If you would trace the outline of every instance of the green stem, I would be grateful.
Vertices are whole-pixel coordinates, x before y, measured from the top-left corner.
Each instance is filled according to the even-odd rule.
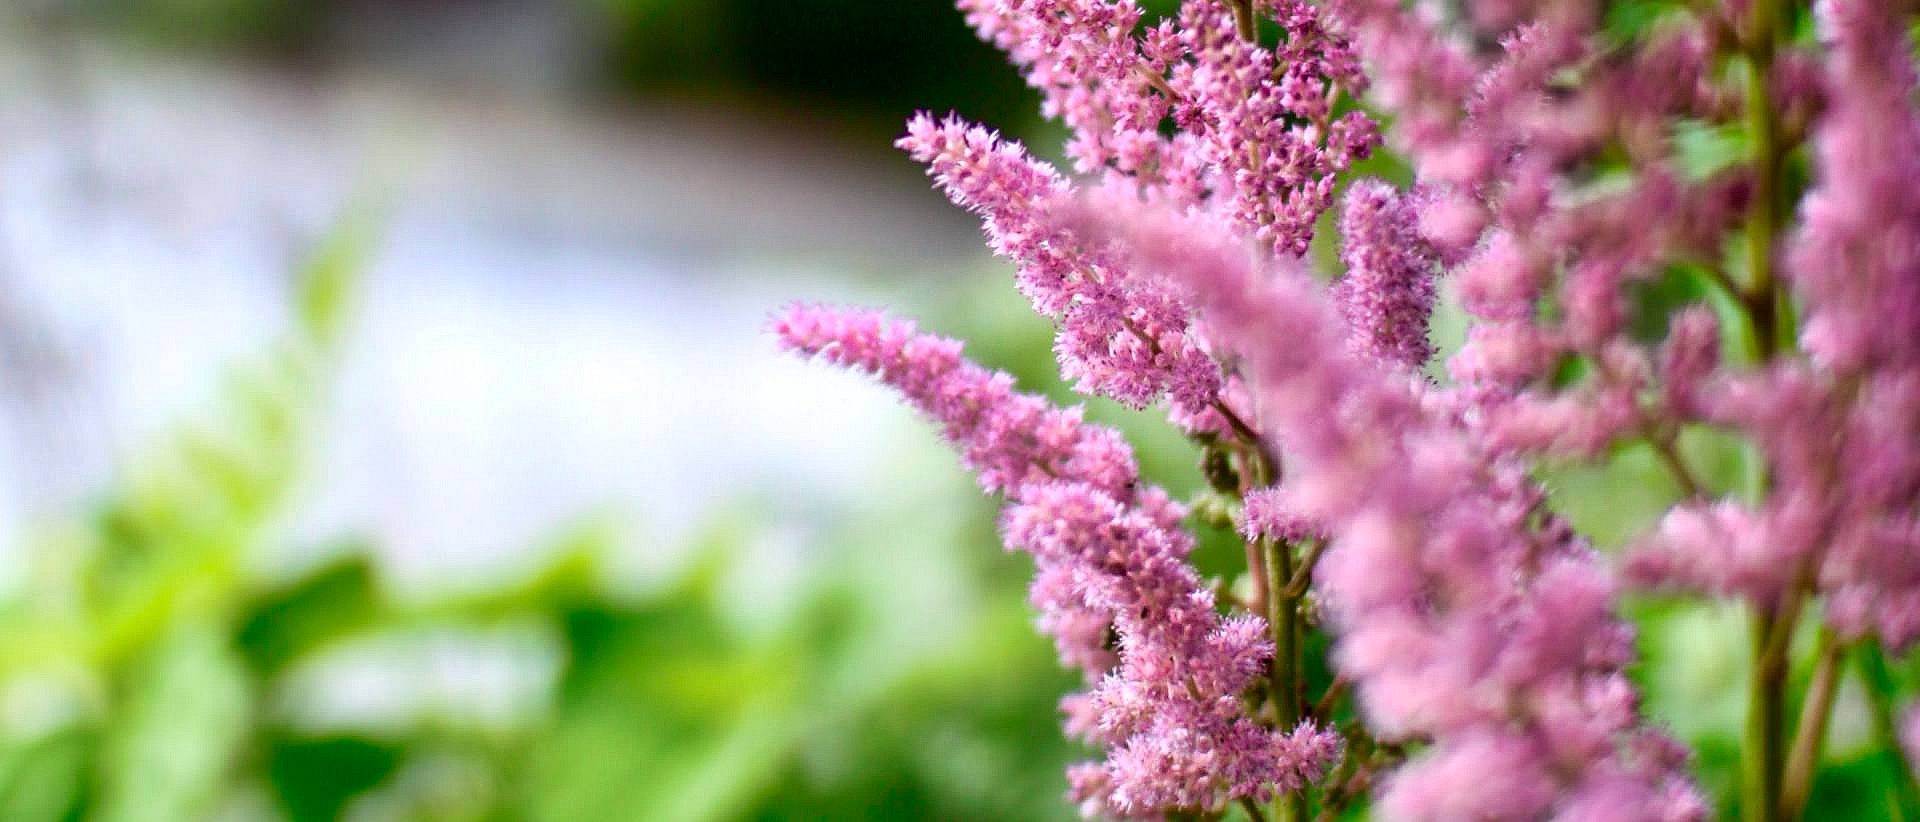
[[[1253,0],[1228,0],[1234,15],[1237,33],[1241,39],[1248,41],[1256,40],[1256,32]]]
[[[1257,432],[1222,400],[1216,399],[1212,405],[1247,448],[1251,449],[1257,460],[1253,478],[1255,487],[1264,487],[1278,481],[1281,464],[1277,454],[1272,452]]]
[[[1310,541],[1306,555],[1285,585],[1284,596],[1296,599],[1303,595],[1311,584],[1312,571],[1327,547],[1329,540],[1322,538],[1318,538]]]
[[[1760,361],[1771,359],[1778,350],[1776,307],[1778,299],[1773,272],[1775,236],[1780,224],[1779,199],[1783,153],[1778,118],[1773,106],[1771,75],[1780,32],[1781,0],[1752,0],[1749,25],[1741,44],[1747,60],[1745,111],[1753,150],[1753,191],[1746,219],[1747,253],[1750,277],[1743,301],[1753,324]],[[1748,818],[1765,822],[1779,821],[1783,766],[1784,696],[1789,646],[1803,597],[1798,579],[1786,602],[1755,612],[1753,659],[1744,756],[1744,802]]]
[[[1258,539],[1245,542],[1245,548],[1251,587],[1250,600],[1247,604],[1250,610],[1257,614],[1268,614],[1271,606],[1268,561],[1266,556],[1268,539]]]
[[[1678,452],[1674,438],[1668,436],[1650,435],[1648,439],[1658,457],[1671,474],[1687,499],[1698,500],[1704,497],[1703,487]]]
[[[1297,684],[1298,642],[1296,598],[1288,596],[1283,589],[1270,598],[1269,621],[1275,649],[1270,668],[1272,693],[1277,728],[1290,729],[1299,722],[1301,707]],[[1270,577],[1277,579],[1290,578],[1292,560],[1290,547],[1276,539],[1264,542],[1267,548]]]
[[[1846,643],[1839,642],[1830,630],[1821,630],[1814,674],[1804,701],[1793,744],[1785,769],[1783,787],[1779,802],[1781,817],[1788,819],[1798,819],[1806,805],[1821,755],[1844,661],[1848,650]]]
[[[1745,107],[1753,153],[1753,189],[1745,225],[1750,278],[1743,299],[1754,324],[1759,359],[1770,359],[1780,346],[1777,338],[1778,304],[1773,268],[1775,236],[1780,226],[1780,185],[1784,155],[1779,118],[1774,110],[1771,77],[1779,31],[1781,0],[1753,0],[1751,25],[1743,45],[1748,61]]]
[[[1239,802],[1248,815],[1249,819],[1253,822],[1267,822],[1266,817],[1260,808],[1259,804],[1250,798],[1244,797]]]
[[[1270,691],[1275,713],[1275,726],[1283,731],[1292,729],[1300,722],[1302,710],[1299,676],[1299,654],[1298,597],[1282,589],[1271,592],[1269,620],[1274,640],[1274,653],[1270,668]],[[1291,546],[1279,540],[1267,540],[1269,578],[1275,580],[1289,580],[1293,575]],[[1276,799],[1275,814],[1279,822],[1299,822],[1305,815],[1305,797],[1302,789],[1284,792]]]
[[[1763,822],[1777,822],[1780,818],[1776,800],[1781,794],[1783,711],[1786,666],[1784,653],[1775,653],[1773,637],[1782,629],[1785,616],[1775,612],[1757,610],[1754,616],[1753,632],[1753,663],[1751,671],[1743,764],[1744,768],[1743,797],[1746,818]]]
[[[1340,699],[1349,686],[1349,682],[1343,673],[1335,677],[1326,690],[1312,708],[1309,716],[1318,722],[1325,723]]]

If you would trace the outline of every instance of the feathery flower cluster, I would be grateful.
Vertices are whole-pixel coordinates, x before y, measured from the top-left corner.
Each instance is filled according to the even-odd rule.
[[[1289,733],[1267,728],[1246,716],[1240,696],[1263,671],[1273,648],[1264,621],[1254,616],[1220,619],[1212,596],[1185,560],[1192,538],[1081,484],[1059,481],[1037,487],[1003,513],[1002,526],[1008,546],[1032,553],[1046,583],[1068,588],[1035,593],[1036,599],[1054,600],[1074,595],[1113,620],[1121,661],[1076,707],[1093,715],[1075,721],[1088,738],[1111,749],[1106,763],[1078,766],[1071,775],[1074,795],[1090,808],[1126,816],[1175,808],[1214,809],[1234,798],[1270,799],[1275,792],[1294,791],[1318,777],[1339,753],[1338,737],[1304,722]],[[1047,575],[1046,568],[1071,568],[1067,575]]]
[[[1392,0],[1334,0],[1328,7],[1354,41],[1396,119],[1390,142],[1413,160],[1421,185],[1435,194],[1420,226],[1450,266],[1472,324],[1467,346],[1448,363],[1480,445],[1506,455],[1597,458],[1623,439],[1646,442],[1671,466],[1685,496],[1634,548],[1627,570],[1643,584],[1737,598],[1753,605],[1769,655],[1782,654],[1804,601],[1818,597],[1829,628],[1844,641],[1876,641],[1897,652],[1920,637],[1920,316],[1920,130],[1906,12],[1888,0],[1820,0],[1814,5],[1825,56],[1791,41],[1774,3],[1739,4],[1677,16],[1626,50],[1609,43],[1589,3],[1471,3],[1464,21],[1407,15]],[[1717,426],[1749,437],[1765,460],[1767,490],[1760,500],[1717,498],[1676,445],[1687,426]],[[1636,313],[1653,312],[1636,290],[1688,266],[1741,306],[1728,329],[1703,305],[1666,316],[1666,341],[1655,348],[1633,327]],[[1685,167],[1671,138],[1676,122],[1738,127],[1753,149],[1746,162],[1699,170]],[[1752,738],[1748,812],[1762,815],[1804,799],[1804,786],[1779,788],[1763,761],[1778,754],[1779,742]],[[1815,183],[1800,206],[1801,228],[1789,232],[1785,162],[1796,141],[1811,136]],[[1779,726],[1785,660],[1765,659],[1755,665],[1757,727]],[[1747,339],[1757,367],[1720,357],[1722,332]],[[1725,82],[1713,63],[1730,57],[1744,62],[1745,87]],[[1608,151],[1628,157],[1625,174],[1601,175]],[[1502,53],[1487,56],[1462,44],[1498,36]],[[1580,380],[1558,379],[1569,361],[1585,366]],[[1741,240],[1734,260],[1722,253],[1729,235]],[[1794,314],[1804,359],[1791,352]]]
[[[1432,278],[1435,262],[1417,228],[1417,215],[1408,201],[1386,184],[1376,181],[1361,181],[1349,189],[1340,225],[1344,243],[1342,257],[1347,272],[1332,288],[1332,296],[1348,326],[1352,349],[1384,365],[1418,371],[1433,355],[1427,331],[1436,296]]]
[[[1790,547],[1826,551],[1817,573],[1830,623],[1848,636],[1875,635],[1892,650],[1902,650],[1920,637],[1920,459],[1920,122],[1911,45],[1902,35],[1911,19],[1894,3],[1860,0],[1826,0],[1816,10],[1832,56],[1825,79],[1831,101],[1816,133],[1815,172],[1819,183],[1803,203],[1803,229],[1789,250],[1787,271],[1807,308],[1800,343],[1809,354],[1825,418],[1782,419],[1788,439],[1769,445],[1776,467],[1774,499],[1767,525],[1776,532],[1803,525],[1806,537],[1784,540]],[[1835,428],[1816,427],[1831,418]],[[1782,413],[1794,409],[1782,398]]]
[[[1264,799],[1314,780],[1339,753],[1338,737],[1306,723],[1285,731],[1266,728],[1246,716],[1239,696],[1263,670],[1273,647],[1260,617],[1220,618],[1212,595],[1186,560],[1193,539],[1178,527],[1183,511],[1156,487],[1139,485],[1131,452],[1112,430],[1082,422],[1078,410],[1064,410],[1011,388],[1011,378],[964,360],[957,341],[917,333],[913,325],[870,311],[795,306],[770,324],[785,348],[878,377],[938,424],[986,489],[1007,496],[1002,526],[1007,546],[1033,555],[1038,571],[1031,595],[1066,659],[1081,665],[1097,683],[1091,694],[1069,701],[1084,714],[1075,723],[1089,739],[1110,747],[1109,760],[1077,767],[1073,776],[1077,796],[1092,807],[1127,816],[1174,808],[1212,809],[1238,797]],[[1105,645],[1108,625],[1117,637],[1117,660]]]
[[[1245,497],[1239,530],[1244,538],[1251,540],[1267,537],[1290,543],[1325,537],[1320,527],[1302,515],[1294,504],[1289,501],[1285,489],[1275,486],[1269,486],[1249,491]]]
[[[1144,14],[1134,3],[1105,0],[963,0],[958,4],[971,27],[1024,68],[1028,83],[1042,92],[1044,113],[1065,123],[1073,131],[1066,150],[1082,174],[1109,166],[1128,173],[1163,167],[1168,160],[1168,145],[1158,132],[1158,124],[1170,115],[1172,99],[1154,87],[1165,85],[1167,30],[1156,31],[1161,49],[1153,49],[1134,36]]]
[[[1722,274],[1722,285],[1751,306],[1751,333],[1767,362],[1761,369],[1736,369],[1720,361],[1717,325],[1703,306],[1674,315],[1662,350],[1649,350],[1628,332],[1630,286],[1659,274],[1666,263],[1694,259],[1745,210],[1747,239],[1779,233],[1781,223],[1747,193],[1766,174],[1766,193],[1780,185],[1777,147],[1758,169],[1733,167],[1706,181],[1680,182],[1658,143],[1649,146],[1626,193],[1575,199],[1566,177],[1528,182],[1529,167],[1554,167],[1596,149],[1601,130],[1571,141],[1562,116],[1540,134],[1514,130],[1529,120],[1507,112],[1498,131],[1477,128],[1472,115],[1438,146],[1505,146],[1507,174],[1471,180],[1493,229],[1456,273],[1466,306],[1483,322],[1451,364],[1454,378],[1478,386],[1489,443],[1512,452],[1590,457],[1621,438],[1644,438],[1671,452],[1679,424],[1713,424],[1746,434],[1763,450],[1771,486],[1760,504],[1713,498],[1697,487],[1636,547],[1629,572],[1643,584],[1741,597],[1766,611],[1793,611],[1804,595],[1822,594],[1828,624],[1849,638],[1873,637],[1898,650],[1920,635],[1920,364],[1920,135],[1911,60],[1898,5],[1874,0],[1829,0],[1817,8],[1830,59],[1818,64],[1790,49],[1774,65],[1771,130],[1820,103],[1827,107],[1813,130],[1816,184],[1800,207],[1804,225],[1783,249],[1749,245],[1747,283]],[[1701,21],[1596,80],[1595,90],[1556,104],[1627,113],[1612,138],[1632,146],[1632,118],[1725,117],[1730,93],[1712,87],[1697,69],[1710,21]],[[1806,359],[1779,359],[1781,289],[1763,276],[1779,264],[1804,315],[1797,339]],[[1509,44],[1509,61],[1481,68],[1473,103],[1510,80],[1531,37],[1552,29],[1532,29]],[[1653,63],[1683,65],[1691,94],[1629,94]],[[1587,357],[1595,376],[1571,390],[1552,389],[1543,377],[1566,357]],[[1533,304],[1550,294],[1557,273],[1560,323],[1541,320]],[[1531,183],[1568,194],[1514,201]],[[1450,182],[1447,163],[1427,163],[1420,173]],[[1579,32],[1577,20],[1559,19],[1539,25]],[[1679,230],[1644,230],[1652,222]]]
[[[944,437],[959,447],[965,465],[976,474],[984,490],[1017,498],[1023,489],[1051,479],[1067,477],[1131,503],[1136,495],[1138,473],[1130,446],[1112,429],[1085,424],[1078,409],[1059,409],[1036,396],[1015,392],[1011,376],[979,367],[961,356],[961,342],[917,333],[913,323],[891,319],[876,311],[840,311],[797,305],[774,319],[772,328],[785,348],[825,360],[840,367],[871,374],[900,392],[915,409],[942,424]],[[1150,489],[1139,493],[1147,507],[1177,523],[1181,514]]]
[[[1543,515],[1541,491],[1484,450],[1446,410],[1425,402],[1419,386],[1366,362],[1349,349],[1347,332],[1297,268],[1260,273],[1238,249],[1200,221],[1107,212],[1092,216],[1132,242],[1134,264],[1192,288],[1209,321],[1240,344],[1253,374],[1267,431],[1290,456],[1287,501],[1302,517],[1326,525],[1334,546],[1318,568],[1327,606],[1341,635],[1337,658],[1341,671],[1356,680],[1370,726],[1390,738],[1428,740],[1428,748],[1389,779],[1380,801],[1394,819],[1500,818],[1700,819],[1706,807],[1684,774],[1685,749],[1640,721],[1633,687],[1622,670],[1632,655],[1631,630],[1611,614],[1616,585],[1597,560],[1557,519]]]
[[[1238,36],[1241,20],[1217,2],[1187,2],[1177,16],[1147,28],[1132,0],[963,0],[960,6],[981,36],[1006,50],[1044,97],[1044,111],[1073,129],[1068,152],[1082,174],[1105,170],[1104,187],[1122,196],[1232,212],[1245,230],[1287,254],[1306,251],[1316,218],[1331,204],[1336,175],[1371,152],[1378,139],[1373,123],[1357,110],[1335,116],[1339,91],[1365,88],[1358,61],[1304,0],[1271,4],[1267,15],[1288,32],[1284,48],[1266,48]],[[993,250],[1018,266],[1017,283],[1039,312],[1058,322],[1057,354],[1064,372],[1083,393],[1107,396],[1138,408],[1169,396],[1173,420],[1192,431],[1224,431],[1225,424],[1213,410],[1224,382],[1186,310],[1154,283],[1134,279],[1051,217],[1051,204],[1072,195],[1075,187],[1015,144],[952,116],[942,122],[924,114],[913,119],[899,146],[925,165],[952,201],[980,215]],[[1171,137],[1161,132],[1168,123],[1179,126]]]
[[[1206,414],[1220,393],[1221,371],[1190,331],[1187,310],[1154,284],[1139,282],[1084,245],[1050,215],[1052,205],[1071,188],[1051,167],[1028,156],[1018,144],[1004,141],[986,130],[951,117],[941,123],[923,114],[913,119],[899,145],[924,164],[953,201],[981,215],[993,250],[1019,265],[1017,284],[1039,312],[1059,322],[1056,350],[1064,373],[1085,393],[1107,396],[1134,407],[1143,407],[1168,394],[1178,414],[1190,417]]]
[[[1030,85],[1044,92],[1043,111],[1073,130],[1067,149],[1079,172],[1114,171],[1142,196],[1186,206],[1212,206],[1230,210],[1246,231],[1284,253],[1303,254],[1312,236],[1314,220],[1331,204],[1336,175],[1370,153],[1379,140],[1373,122],[1358,111],[1336,112],[1340,92],[1359,93],[1366,85],[1350,47],[1325,26],[1317,10],[1304,0],[1248,3],[1234,10],[1219,2],[1184,2],[1176,16],[1147,27],[1134,0],[960,0],[970,25],[1023,68]],[[1285,31],[1285,43],[1274,49],[1245,38],[1257,10]],[[1171,137],[1161,132],[1169,120],[1179,128]]]
[[[1680,424],[1706,423],[1742,431],[1764,446],[1774,487],[1760,508],[1705,498],[1685,502],[1642,542],[1631,569],[1643,581],[1739,597],[1775,609],[1806,580],[1817,582],[1834,624],[1855,637],[1873,630],[1898,649],[1920,634],[1919,463],[1915,462],[1914,353],[1920,346],[1920,161],[1911,64],[1896,3],[1834,0],[1819,7],[1832,58],[1819,65],[1795,49],[1768,44],[1766,98],[1744,102],[1705,71],[1722,22],[1709,16],[1684,20],[1637,50],[1603,61],[1592,12],[1580,3],[1546,3],[1521,21],[1507,5],[1491,20],[1467,20],[1466,33],[1508,30],[1499,59],[1482,59],[1450,43],[1440,26],[1374,0],[1341,0],[1333,5],[1383,88],[1418,90],[1423,102],[1401,111],[1392,139],[1415,160],[1422,182],[1453,197],[1426,228],[1435,244],[1455,249],[1462,302],[1478,321],[1450,370],[1475,402],[1487,445],[1516,454],[1593,457],[1621,439],[1643,438],[1670,452]],[[1812,359],[1736,374],[1720,366],[1715,326],[1704,308],[1678,314],[1660,352],[1639,343],[1629,329],[1633,288],[1690,259],[1718,268],[1716,243],[1745,215],[1750,283],[1721,282],[1749,304],[1764,358],[1777,349],[1777,286],[1759,278],[1783,261],[1806,308],[1801,343]],[[1823,100],[1828,107],[1815,132],[1818,185],[1804,204],[1805,227],[1784,256],[1766,243],[1781,227],[1767,199],[1778,198],[1782,146],[1764,146],[1758,167],[1734,166],[1692,181],[1676,165],[1664,124],[1682,120],[1724,121],[1744,112],[1776,143]],[[1583,190],[1577,175],[1610,145],[1634,158],[1630,181],[1617,192]],[[1569,357],[1590,363],[1588,378],[1566,389],[1547,379]],[[1559,322],[1542,321],[1541,302],[1554,304]],[[1566,72],[1581,79],[1572,89],[1553,82]]]
[[[1679,498],[1627,547],[1623,578],[1639,587],[1731,598],[1752,609],[1755,637],[1742,804],[1753,818],[1781,818],[1805,807],[1831,703],[1808,695],[1786,764],[1794,626],[1817,614],[1825,649],[1872,642],[1897,653],[1920,639],[1920,106],[1903,0],[1814,0],[1819,45],[1796,41],[1794,16],[1772,1],[1676,6],[1645,30],[1625,33],[1604,5],[1572,0],[1484,0],[1407,6],[1399,0],[1187,0],[1158,20],[1129,0],[959,0],[971,26],[1008,53],[1068,129],[1076,183],[985,128],[919,115],[900,142],[954,202],[981,216],[992,250],[1016,264],[1018,288],[1057,326],[1056,356],[1077,389],[1140,408],[1160,401],[1201,447],[1212,496],[1195,519],[1221,526],[1233,509],[1249,562],[1237,596],[1217,596],[1188,563],[1182,508],[1139,478],[1124,442],[960,359],[957,345],[867,313],[798,309],[776,323],[788,346],[878,375],[939,423],[988,490],[1006,494],[1005,541],[1036,558],[1033,600],[1066,661],[1089,671],[1090,692],[1065,701],[1069,731],[1107,748],[1107,760],[1074,768],[1071,791],[1093,815],[1215,811],[1231,800],[1277,800],[1289,819],[1314,806],[1338,815],[1366,792],[1389,819],[1703,819],[1709,809],[1686,773],[1687,750],[1645,720],[1629,678],[1634,633],[1614,612],[1622,583],[1529,474],[1537,461],[1605,463],[1627,446],[1649,452],[1672,474]],[[1710,429],[1750,442],[1765,482],[1703,474],[1685,443]],[[1423,377],[1437,350],[1427,326],[1443,291],[1467,314],[1466,338],[1437,383]],[[1301,258],[1343,182],[1338,274],[1322,287]],[[1412,164],[1412,190],[1341,176],[1383,142]],[[1301,633],[1328,631],[1340,684],[1309,683]],[[1705,158],[1687,135],[1726,134],[1742,151]],[[1845,653],[1820,652],[1814,681],[1832,683]],[[1788,159],[1805,144],[1813,173],[1805,192]],[[1384,137],[1356,103],[1387,113]]]
[[[1331,204],[1336,174],[1370,153],[1376,138],[1372,122],[1356,110],[1334,121],[1332,104],[1341,87],[1356,89],[1363,85],[1356,62],[1344,44],[1326,33],[1312,7],[1298,0],[1273,4],[1273,16],[1289,33],[1283,50],[1268,49],[1239,35],[1232,14],[1224,4],[1189,2],[1180,8],[1180,41],[1192,61],[1177,63],[1168,85],[1184,100],[1176,115],[1198,136],[1196,165],[1211,171],[1213,196],[1229,202],[1237,223],[1280,253],[1299,254],[1306,252],[1316,218]]]

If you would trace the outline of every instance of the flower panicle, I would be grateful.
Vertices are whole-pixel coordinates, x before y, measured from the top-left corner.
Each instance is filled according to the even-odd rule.
[[[1417,215],[1410,200],[1385,183],[1375,180],[1356,182],[1348,191],[1340,222],[1343,241],[1342,259],[1347,270],[1330,292],[1349,330],[1351,346],[1365,358],[1396,368],[1418,371],[1434,355],[1427,328],[1437,296],[1433,281],[1435,261],[1418,230]]]
[[[1056,351],[1063,372],[1084,393],[1109,397],[1137,409],[1168,397],[1179,417],[1206,420],[1224,385],[1220,369],[1202,345],[1185,306],[1154,283],[1131,277],[1100,248],[1084,243],[1056,219],[1055,208],[1074,191],[1051,167],[1030,157],[1021,146],[955,117],[939,120],[924,114],[913,119],[899,145],[923,163],[954,202],[981,215],[993,250],[1017,265],[1016,282],[1038,312],[1057,322]]]
[[[796,305],[775,316],[769,325],[786,349],[877,377],[936,423],[987,489],[1007,497],[1000,524],[1007,548],[1031,554],[1037,570],[1030,596],[1066,661],[1087,671],[1094,689],[1068,705],[1069,727],[1108,748],[1108,759],[1074,770],[1078,797],[1104,812],[1133,816],[1176,808],[1217,807],[1231,800],[1296,789],[1322,772],[1339,754],[1338,736],[1308,723],[1284,730],[1267,728],[1246,715],[1240,697],[1263,672],[1272,647],[1264,621],[1258,617],[1223,618],[1188,558],[1194,540],[1178,526],[1183,513],[1159,488],[1141,486],[1131,453],[1116,433],[1012,388],[1011,379],[965,360],[956,341],[919,332],[913,323],[870,310]]]
[[[1083,422],[1081,409],[1061,409],[1036,396],[1015,391],[1010,375],[985,369],[964,358],[960,341],[919,333],[914,323],[868,309],[845,309],[799,304],[776,315],[768,324],[784,348],[871,375],[898,391],[910,405],[936,422],[987,491],[1015,496],[1035,481],[1068,476],[1116,497],[1132,500],[1139,473],[1130,447],[1114,430]]]
[[[1183,285],[1209,322],[1240,345],[1248,375],[1261,389],[1262,423],[1290,459],[1286,510],[1326,529],[1332,541],[1317,578],[1338,637],[1334,656],[1341,672],[1353,678],[1370,725],[1387,738],[1425,738],[1432,744],[1389,778],[1379,799],[1394,818],[1524,818],[1576,812],[1600,818],[1700,819],[1706,806],[1684,772],[1685,752],[1643,721],[1625,667],[1632,657],[1631,631],[1613,612],[1619,586],[1594,554],[1557,523],[1530,516],[1542,497],[1512,464],[1477,444],[1472,430],[1421,395],[1429,389],[1353,350],[1343,320],[1311,279],[1294,272],[1262,271],[1243,247],[1197,229],[1191,219],[1142,208],[1135,213],[1087,212],[1088,232],[1126,237],[1133,264]],[[1465,774],[1498,775],[1499,790],[1462,789]]]
[[[971,26],[1009,55],[1070,135],[1071,178],[994,133],[956,118],[914,117],[900,143],[952,201],[980,217],[991,249],[1014,265],[1017,288],[1056,326],[1055,355],[1077,390],[1138,408],[1165,402],[1171,419],[1211,450],[1250,467],[1213,488],[1234,497],[1250,561],[1250,614],[1227,615],[1194,569],[1179,506],[1148,485],[1119,435],[1013,389],[1011,380],[966,361],[958,344],[873,312],[796,307],[774,322],[787,347],[878,376],[939,425],[987,490],[1005,495],[1004,542],[1036,558],[1032,600],[1066,661],[1088,672],[1088,690],[1063,702],[1068,729],[1106,754],[1069,772],[1073,794],[1090,814],[1146,816],[1262,799],[1321,780],[1343,742],[1317,722],[1277,728],[1306,712],[1286,687],[1300,615],[1332,634],[1331,664],[1352,687],[1363,721],[1355,746],[1417,741],[1406,761],[1364,763],[1377,810],[1394,819],[1523,818],[1695,820],[1709,815],[1680,745],[1643,719],[1632,681],[1633,631],[1615,612],[1625,585],[1739,600],[1792,625],[1804,603],[1840,642],[1874,641],[1899,653],[1920,635],[1920,89],[1900,0],[1816,0],[1816,50],[1749,6],[1678,14],[1624,39],[1594,4],[1564,0],[1472,0],[1446,8],[1387,0],[1188,0],[1156,19],[1131,0],[958,0]],[[1619,575],[1575,531],[1528,471],[1540,461],[1596,462],[1626,446],[1646,449],[1671,476],[1677,500],[1646,532],[1629,536]],[[1409,161],[1410,186],[1353,181],[1338,214],[1340,273],[1324,287],[1303,259],[1345,173],[1381,144]],[[1691,465],[1696,435],[1714,429],[1750,441],[1766,487],[1742,490]],[[1464,343],[1441,364],[1446,384],[1425,378],[1437,349],[1428,333],[1442,282],[1465,316]],[[1751,145],[1733,162],[1699,163],[1690,139],[1736,126]],[[1317,565],[1271,580],[1261,558],[1276,545]],[[1804,140],[1811,172],[1804,194],[1788,160]],[[1769,765],[1749,770],[1762,802]],[[1783,708],[1756,698],[1751,719]]]

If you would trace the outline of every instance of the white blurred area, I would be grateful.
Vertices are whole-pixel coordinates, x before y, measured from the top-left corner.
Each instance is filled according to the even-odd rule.
[[[257,354],[284,326],[290,272],[342,212],[371,191],[388,206],[328,425],[298,518],[302,536],[367,535],[405,579],[432,580],[500,566],[573,515],[614,509],[632,514],[645,534],[638,551],[665,551],[729,501],[753,494],[796,528],[858,504],[887,435],[909,420],[880,390],[779,356],[759,326],[768,311],[796,297],[899,303],[918,278],[968,267],[979,255],[975,231],[884,152],[850,145],[802,120],[658,107],[610,110],[392,70],[304,77],[249,64],[150,54],[6,24],[0,32],[0,524],[12,552],[24,526],[73,512],[112,481],[116,465],[204,403],[228,366]]]

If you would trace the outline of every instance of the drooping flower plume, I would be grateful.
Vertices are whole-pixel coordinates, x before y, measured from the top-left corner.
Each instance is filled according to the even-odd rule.
[[[1091,712],[1080,732],[1110,749],[1108,761],[1079,768],[1075,780],[1083,800],[1120,814],[1145,814],[1172,807],[1212,808],[1241,797],[1265,799],[1317,779],[1339,750],[1338,738],[1305,723],[1283,731],[1264,727],[1246,716],[1239,696],[1263,670],[1273,648],[1259,616],[1221,619],[1212,595],[1186,560],[1193,539],[1178,526],[1183,511],[1156,487],[1140,485],[1131,452],[1113,430],[1083,422],[1078,411],[1057,408],[1035,396],[1012,391],[1011,378],[964,360],[957,341],[918,333],[912,324],[866,310],[795,306],[774,319],[771,327],[784,347],[878,377],[936,423],[989,491],[1003,493],[1008,503],[1001,520],[1006,546],[1032,555],[1038,571],[1030,596],[1067,661],[1083,666],[1096,686],[1077,702]],[[1107,648],[1108,625],[1118,640]]]

